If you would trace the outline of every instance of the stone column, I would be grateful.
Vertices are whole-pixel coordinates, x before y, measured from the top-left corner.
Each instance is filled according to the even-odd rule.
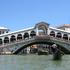
[[[62,37],[61,38],[63,41],[63,33],[61,33]]]
[[[39,35],[38,28],[36,28],[36,35]]]
[[[70,37],[68,34],[68,42]]]

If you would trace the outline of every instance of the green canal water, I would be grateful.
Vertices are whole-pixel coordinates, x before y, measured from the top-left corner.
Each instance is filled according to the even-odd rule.
[[[48,56],[42,55],[41,56],[35,55],[0,55],[0,70],[70,70],[70,55],[64,55],[62,58],[62,60],[55,61],[51,59],[54,57],[51,55],[46,55]]]

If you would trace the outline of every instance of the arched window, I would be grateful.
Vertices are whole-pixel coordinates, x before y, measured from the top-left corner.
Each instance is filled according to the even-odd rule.
[[[24,33],[24,39],[27,38],[29,38],[29,34],[27,33],[28,32]]]
[[[57,38],[61,38],[62,36],[60,32],[58,32],[56,36]]]
[[[68,36],[69,35],[65,34],[63,35],[63,39],[68,40]]]
[[[22,34],[18,34],[17,36],[17,40],[21,40],[22,38]]]
[[[12,35],[10,39],[11,43],[12,42],[16,41],[16,39],[14,35]]]
[[[1,37],[0,39],[0,45],[3,43]]]
[[[55,37],[55,33],[56,32],[52,31],[50,32],[50,36],[51,36]]]
[[[9,43],[9,38],[7,37],[4,38],[4,43]]]
[[[32,37],[36,36],[36,32],[35,31],[31,31],[30,36]]]

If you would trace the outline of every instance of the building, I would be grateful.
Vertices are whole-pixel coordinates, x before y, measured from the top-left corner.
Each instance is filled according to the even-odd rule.
[[[65,24],[63,25],[58,27],[58,29],[64,30],[65,31],[70,32],[70,24]]]
[[[0,27],[0,34],[8,33],[9,31],[9,29],[4,27]]]

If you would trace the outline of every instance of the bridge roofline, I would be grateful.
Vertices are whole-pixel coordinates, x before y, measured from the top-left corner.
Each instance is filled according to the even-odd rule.
[[[16,33],[23,32],[27,30],[28,31],[32,29],[34,29],[34,27],[30,27],[30,28],[23,29],[16,31],[3,34],[0,35],[0,37],[7,35],[15,34]]]
[[[49,26],[50,25],[46,22],[43,21],[39,22],[35,25],[35,28],[39,26],[40,25],[45,25]]]
[[[52,27],[48,27],[51,29],[52,29],[63,32],[68,33],[70,33],[69,31],[67,31],[60,29]]]
[[[9,29],[5,27],[1,27],[0,25],[0,29],[8,30]]]
[[[60,28],[64,28],[62,27],[70,28],[70,24],[64,24],[57,27]]]
[[[49,24],[45,22],[41,22],[37,23],[34,27],[30,27],[25,29],[17,30],[19,31],[10,32],[3,34],[0,35],[0,37],[1,37],[8,35],[15,34],[21,32],[28,31],[34,29],[36,29],[37,26],[43,24],[44,25],[48,25],[49,26]],[[48,27],[49,29],[56,30],[61,32],[68,33],[70,34],[70,32],[56,28],[53,27]]]

